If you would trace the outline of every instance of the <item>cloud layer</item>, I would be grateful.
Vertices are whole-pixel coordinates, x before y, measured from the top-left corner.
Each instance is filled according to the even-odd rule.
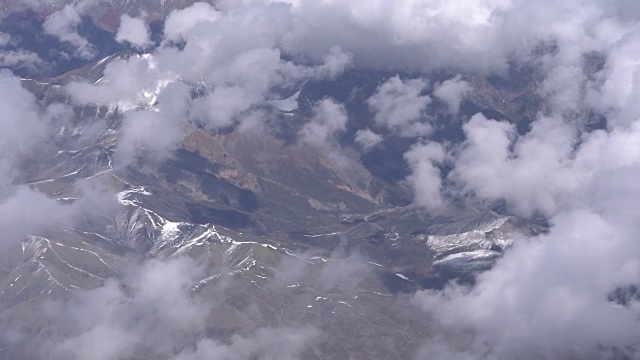
[[[640,10],[630,1],[569,0],[564,2],[513,0],[410,0],[399,3],[380,0],[324,1],[302,0],[279,1],[251,0],[196,4],[167,14],[162,42],[153,45],[145,18],[124,14],[114,39],[150,53],[126,55],[109,62],[100,81],[71,80],[62,87],[73,106],[104,105],[120,114],[113,166],[125,167],[141,161],[167,159],[195,126],[211,131],[265,131],[274,120],[273,103],[289,97],[288,90],[308,81],[332,82],[350,70],[384,75],[361,100],[367,119],[354,118],[348,105],[328,96],[308,104],[310,112],[296,117],[295,143],[321,148],[335,159],[348,162],[341,152],[353,150],[341,136],[348,133],[363,153],[399,137],[409,143],[403,157],[411,173],[406,180],[414,192],[414,202],[434,215],[452,210],[452,203],[461,201],[484,208],[504,204],[508,212],[529,219],[544,217],[551,225],[547,234],[518,240],[490,270],[479,275],[473,287],[451,284],[443,290],[416,293],[413,303],[432,317],[443,337],[427,338],[418,358],[603,358],[624,355],[637,358],[640,345],[640,305],[636,298],[623,302],[611,295],[640,284],[638,182],[640,175]],[[319,330],[298,324],[278,330],[281,337],[274,338],[270,327],[234,337],[226,344],[207,339],[188,346],[180,337],[205,330],[201,315],[208,309],[184,289],[200,275],[198,266],[187,259],[168,261],[151,260],[127,272],[122,281],[109,280],[102,287],[82,293],[58,309],[65,321],[72,319],[75,325],[55,351],[62,356],[119,358],[150,346],[161,354],[171,353],[179,358],[205,358],[212,353],[229,358],[296,358]],[[22,162],[52,140],[52,121],[66,112],[39,103],[11,73],[0,72],[0,108],[3,112],[0,140],[0,228],[4,243],[16,246],[24,235],[74,221],[83,205],[65,206],[17,181]],[[78,32],[81,20],[96,0],[63,5],[44,20],[44,31],[73,47],[78,58],[93,59],[96,47]],[[463,109],[464,100],[492,98],[491,107],[501,111],[511,99],[526,108],[531,103],[512,95],[527,85],[539,103],[524,129],[516,119]],[[40,61],[30,53],[13,50],[0,55],[1,65]],[[462,138],[435,137],[439,130],[455,128]],[[494,85],[482,87],[470,80],[479,77]],[[352,267],[335,267],[344,276],[354,273]],[[12,39],[2,35],[0,46],[10,46]],[[507,91],[492,92],[502,80]],[[132,322],[137,318],[151,318],[159,322]],[[361,84],[355,84],[348,92],[357,95]]]

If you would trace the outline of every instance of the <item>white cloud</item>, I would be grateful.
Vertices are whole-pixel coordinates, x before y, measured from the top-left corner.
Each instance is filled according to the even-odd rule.
[[[120,136],[117,142],[117,150],[115,154],[116,166],[124,166],[133,164],[137,160],[142,159],[147,162],[157,160],[161,160],[169,156],[170,152],[174,150],[186,134],[186,119],[190,110],[190,90],[188,86],[179,82],[169,84],[159,92],[157,99],[158,105],[153,109],[142,109],[125,113],[120,132]]]
[[[300,141],[305,144],[320,147],[329,147],[335,139],[335,135],[345,130],[348,119],[345,108],[340,104],[331,99],[323,99],[314,105],[313,115],[309,122],[299,132]]]
[[[187,256],[179,256],[166,259],[151,259],[144,262],[132,261],[118,277],[106,279],[103,285],[89,290],[80,290],[68,301],[50,301],[45,304],[45,314],[50,329],[56,329],[59,336],[50,353],[57,358],[84,358],[107,359],[136,356],[172,357],[178,359],[248,359],[256,357],[263,359],[299,359],[312,343],[323,338],[324,332],[302,320],[289,321],[287,316],[275,325],[259,311],[250,310],[243,315],[255,322],[255,328],[242,329],[223,341],[206,333],[212,327],[210,315],[217,309],[229,309],[226,290],[233,285],[226,280],[240,280],[229,274],[220,274],[221,282],[212,282],[194,292],[194,284],[202,285],[201,279],[212,279],[205,265]],[[285,255],[277,268],[276,278],[263,285],[265,291],[277,294],[291,282],[304,282],[317,289],[336,291],[354,291],[363,279],[371,274],[371,265],[361,255],[354,253],[348,255],[337,251],[324,262],[312,261],[312,254]]]
[[[331,46],[338,45],[354,55],[354,61],[358,66],[413,70],[419,68],[425,69],[437,66],[462,65],[466,68],[495,69],[504,66],[503,48],[496,38],[501,21],[495,18],[500,8],[509,4],[506,0],[471,1],[461,2],[427,1],[414,0],[396,4],[378,0],[372,1],[359,0],[346,2],[330,1],[321,2],[305,0],[299,2],[292,10],[298,20],[284,43],[286,49],[296,53],[303,53],[318,57]],[[487,52],[486,48],[492,48],[491,55]]]
[[[356,132],[354,140],[362,147],[364,151],[368,151],[378,145],[384,139],[381,135],[374,132],[369,129],[361,129]]]
[[[13,43],[13,40],[10,34],[7,34],[3,32],[0,32],[0,47],[4,47]]]
[[[595,85],[590,90],[588,101],[593,104],[600,111],[608,115],[610,126],[629,125],[637,120],[640,113],[640,107],[636,100],[640,86],[640,77],[637,73],[637,69],[640,65],[638,58],[640,51],[640,36],[636,33],[632,33],[615,42],[612,46],[603,70],[597,74]]]
[[[379,86],[375,94],[370,97],[366,102],[375,113],[374,120],[378,126],[382,126],[403,136],[411,137],[428,135],[433,128],[425,120],[425,112],[426,108],[431,102],[430,96],[422,94],[427,87],[427,82],[422,79],[402,80],[399,76],[395,76]]]
[[[126,60],[116,59],[106,66],[103,76],[97,84],[91,84],[83,82],[70,82],[65,88],[76,104],[84,105],[89,104],[104,104],[112,106],[119,106],[127,110],[137,105],[145,93],[154,93],[166,83],[167,79],[158,79],[159,75],[156,69],[156,60],[151,56],[145,57],[133,56]]]
[[[43,60],[35,53],[30,51],[22,50],[3,50],[0,54],[0,67],[6,67],[15,68],[15,67],[31,69],[35,69],[45,64]]]
[[[260,328],[255,333],[250,336],[246,336],[235,335],[231,340],[230,344],[222,344],[211,339],[206,339],[202,340],[196,345],[196,349],[192,351],[183,351],[174,359],[178,360],[204,360],[213,358],[229,360],[237,360],[250,359],[256,357],[266,360],[290,360],[299,359],[300,354],[304,350],[308,343],[318,336],[320,332],[316,329],[309,326],[304,327]]]
[[[195,335],[204,329],[208,308],[204,302],[191,296],[189,289],[202,274],[202,268],[187,256],[164,261],[152,260],[128,269],[121,283],[114,279],[107,280],[103,286],[92,290],[80,291],[69,303],[57,302],[47,304],[48,314],[56,325],[63,329],[65,337],[54,349],[55,355],[62,358],[70,357],[104,359],[125,357],[140,353],[149,356],[161,356],[181,349],[190,343]],[[105,342],[105,337],[111,340]]]
[[[416,145],[405,154],[405,158],[412,170],[412,174],[407,179],[412,185],[414,189],[414,201],[419,205],[423,206],[431,212],[436,212],[443,209],[446,204],[441,192],[442,188],[441,172],[437,166],[445,161],[446,154],[441,145],[432,142],[430,143]]]
[[[0,177],[5,181],[11,181],[12,171],[20,157],[25,155],[36,145],[46,139],[47,133],[47,124],[40,115],[39,107],[34,96],[21,86],[20,79],[6,70],[1,70],[0,75],[0,108],[4,115],[0,120],[0,124],[3,130],[0,134]]]
[[[78,4],[68,4],[63,8],[53,13],[47,17],[43,24],[43,28],[46,33],[59,39],[60,41],[70,43],[74,48],[74,55],[86,59],[92,59],[95,55],[95,47],[86,39],[79,34],[77,28],[81,22],[81,16],[84,9],[85,1]]]
[[[44,108],[40,106],[35,97],[24,88],[18,78],[4,69],[0,74],[0,111],[5,115],[0,118],[0,125],[3,130],[0,134],[0,231],[3,235],[0,241],[0,272],[5,270],[6,262],[14,263],[15,252],[6,249],[17,249],[26,235],[42,232],[52,227],[72,224],[73,220],[90,213],[89,209],[98,209],[103,207],[95,205],[101,203],[107,207],[109,203],[107,199],[89,187],[78,186],[78,194],[83,194],[87,198],[70,205],[64,205],[31,187],[20,184],[21,172],[25,161],[31,162],[50,140],[52,121],[64,121],[70,115],[66,108],[54,105]]]
[[[443,331],[455,331],[448,341],[453,353],[468,352],[480,358],[495,359],[528,356],[547,358],[570,357],[605,357],[606,351],[612,347],[623,349],[629,346],[637,346],[637,334],[640,329],[640,324],[637,320],[640,310],[637,303],[625,308],[610,301],[608,295],[618,287],[639,283],[640,265],[635,255],[639,249],[633,235],[638,225],[627,222],[630,218],[637,219],[638,207],[621,197],[632,196],[637,190],[627,193],[634,185],[602,179],[594,190],[605,193],[611,207],[569,211],[552,219],[554,224],[550,233],[537,239],[521,240],[489,271],[480,275],[477,283],[471,290],[452,285],[443,292],[432,291],[419,293],[416,297],[417,303],[433,315],[444,327]],[[625,177],[637,174],[638,168],[611,175]],[[470,341],[464,345],[461,331],[471,330]],[[438,359],[448,358],[445,351]],[[463,345],[455,349],[456,342]]]
[[[611,303],[606,296],[617,287],[639,283],[637,186],[640,160],[640,61],[639,11],[629,1],[570,0],[566,1],[486,0],[440,1],[410,0],[399,3],[380,0],[326,1],[304,0],[282,2],[266,1],[220,1],[215,7],[202,3],[171,13],[165,24],[165,42],[149,56],[111,62],[99,84],[72,82],[66,88],[76,104],[110,104],[125,110],[117,152],[125,164],[148,151],[163,157],[183,138],[183,120],[201,123],[211,130],[237,125],[242,128],[260,127],[261,108],[274,88],[309,79],[333,79],[349,67],[401,73],[380,85],[366,103],[375,114],[373,131],[386,130],[407,137],[427,136],[438,123],[426,113],[430,104],[428,76],[432,72],[509,76],[508,66],[531,66],[532,91],[544,101],[527,134],[519,134],[514,124],[476,115],[462,125],[463,142],[417,143],[404,156],[413,173],[407,178],[415,191],[415,202],[435,213],[447,208],[447,193],[479,203],[505,201],[510,211],[525,217],[544,215],[554,223],[549,233],[534,239],[521,239],[493,269],[482,274],[473,289],[452,285],[443,292],[420,293],[415,300],[443,326],[446,336],[432,340],[423,351],[424,356],[446,358],[513,358],[530,353],[544,358],[601,356],[607,348],[629,349],[638,348],[638,302],[625,307]],[[97,339],[114,338],[103,354],[118,356],[136,349],[148,331],[163,340],[172,335],[143,322],[131,332],[117,312],[96,313],[88,304],[95,300],[126,313],[131,305],[143,319],[147,315],[140,299],[157,296],[163,288],[141,272],[134,296],[110,282],[94,300],[74,303],[88,315],[59,351],[81,354],[102,345]],[[19,85],[19,80],[3,73],[0,77],[0,105],[3,109],[0,164],[4,184],[10,183],[20,158],[46,139],[43,110]],[[66,210],[33,190],[5,186],[0,210],[10,222],[0,224],[4,233],[18,237],[28,229],[66,220]],[[349,117],[344,106],[327,98],[316,103],[313,114],[298,135],[301,142],[335,152],[337,136],[346,131]],[[94,48],[76,32],[86,8],[67,4],[45,20],[45,31],[75,46],[78,55],[90,58]],[[273,349],[263,344],[270,329],[233,338],[228,344],[205,340],[180,356],[198,356],[211,352],[261,351],[269,353]],[[455,114],[471,87],[459,76],[435,86],[434,95]],[[296,326],[280,329],[289,355],[295,357],[301,344],[313,338],[314,330]],[[136,45],[147,43],[149,33],[129,30],[141,26],[139,19],[121,28],[120,39]],[[366,150],[380,142],[380,134],[360,129],[355,139]],[[189,309],[197,306],[178,288],[168,288],[170,298]],[[179,277],[173,264],[152,265],[160,274]],[[605,129],[593,130],[585,123],[599,116],[607,120]],[[22,53],[6,53],[5,63],[12,63],[29,58]],[[603,68],[589,63],[589,57],[602,57]],[[183,86],[192,86],[199,95],[193,100]],[[30,206],[56,214],[47,217]],[[202,329],[196,318],[193,326],[182,330]],[[158,312],[168,306],[161,301]]]
[[[209,4],[203,2],[199,2],[185,9],[172,11],[167,18],[165,22],[164,33],[166,40],[172,40],[176,41],[181,39],[194,29],[202,22],[212,23],[218,21],[222,16],[214,7]]]
[[[589,1],[589,8],[568,25],[547,29],[559,37],[557,56],[545,58],[546,76],[541,93],[549,105],[547,112],[538,114],[527,134],[519,135],[513,125],[476,115],[463,126],[466,138],[462,148],[453,152],[454,169],[449,179],[481,199],[506,201],[515,212],[527,216],[539,213],[547,215],[552,223],[549,233],[530,239],[520,239],[491,270],[479,275],[474,287],[450,286],[443,292],[431,291],[419,293],[415,301],[431,314],[449,336],[426,344],[423,354],[430,358],[470,357],[491,359],[512,358],[525,356],[547,358],[614,358],[623,354],[631,358],[637,357],[640,307],[638,301],[630,301],[624,306],[613,301],[611,294],[616,290],[640,283],[640,264],[636,255],[640,249],[636,240],[640,210],[634,200],[638,197],[637,179],[640,172],[639,120],[640,109],[633,100],[640,85],[634,74],[640,66],[634,58],[640,39],[635,35],[619,36],[627,25],[596,17],[598,3]],[[595,28],[606,26],[610,28],[604,67],[589,81],[581,69],[583,52],[589,52],[601,34],[590,40],[583,22],[587,18]],[[586,110],[606,117],[607,129],[586,130],[583,123]]]
[[[139,49],[146,49],[151,43],[149,29],[144,19],[138,18],[133,18],[126,14],[123,14],[120,19],[120,25],[116,34],[116,41],[121,43],[126,42]]]
[[[299,64],[292,60],[287,60],[275,43],[287,21],[282,21],[289,8],[280,6],[230,6],[223,13],[207,4],[197,3],[185,9],[172,11],[165,25],[165,43],[151,54],[143,56],[133,56],[126,60],[114,60],[109,63],[101,80],[95,84],[72,82],[65,87],[76,104],[105,104],[124,112],[151,106],[156,96],[168,85],[177,79],[198,89],[198,95],[190,104],[191,108],[185,120],[204,125],[209,131],[232,126],[246,130],[262,128],[264,120],[260,108],[272,100],[270,91],[274,88],[310,79],[334,78],[350,65],[351,56],[338,47],[331,47],[321,58],[320,62]],[[148,147],[166,154],[161,145]],[[173,46],[172,41],[182,42],[180,46]],[[122,140],[122,147],[128,146]],[[240,24],[253,24],[248,27]],[[164,144],[175,144],[171,141]]]
[[[434,91],[434,95],[448,106],[450,112],[456,115],[459,111],[460,105],[465,96],[469,95],[473,89],[466,81],[462,80],[462,77],[459,75],[451,79],[444,81],[440,84],[436,85]]]

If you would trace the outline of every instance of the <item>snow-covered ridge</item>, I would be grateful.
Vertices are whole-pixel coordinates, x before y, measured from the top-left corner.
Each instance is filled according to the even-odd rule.
[[[501,256],[503,251],[513,245],[515,234],[514,230],[510,228],[509,223],[510,217],[502,217],[491,221],[481,224],[474,230],[458,233],[446,235],[430,235],[427,239],[427,244],[434,252],[434,256],[436,260],[433,264],[437,267],[444,268],[458,272],[470,272],[485,269]]]
[[[501,228],[511,217],[503,217],[482,225],[476,230],[448,235],[430,235],[427,239],[427,243],[431,249],[435,252],[437,259],[452,253],[457,253],[481,250],[488,250],[492,248],[503,250],[513,244],[513,236],[489,235],[493,230]]]

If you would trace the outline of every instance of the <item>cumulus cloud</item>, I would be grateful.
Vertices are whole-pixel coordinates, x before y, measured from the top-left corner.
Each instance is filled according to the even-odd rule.
[[[422,136],[429,134],[433,128],[425,120],[425,112],[426,108],[431,102],[431,98],[427,95],[422,95],[428,85],[426,81],[422,79],[403,80],[398,76],[394,76],[379,86],[375,94],[368,99],[367,103],[375,113],[374,120],[376,124],[407,137]]]
[[[301,141],[305,144],[320,147],[328,147],[334,141],[337,134],[345,130],[348,119],[345,108],[340,104],[331,99],[327,98],[320,101],[314,105],[313,114],[309,122],[300,130],[299,135]]]
[[[452,176],[461,182],[464,187],[480,198],[491,200],[505,199],[521,215],[530,216],[539,211],[545,214],[552,214],[557,208],[563,197],[582,185],[585,172],[573,166],[572,157],[573,147],[578,139],[574,129],[561,119],[544,117],[538,120],[528,134],[516,140],[516,131],[514,126],[508,123],[485,119],[480,113],[463,126],[467,139],[461,150]],[[504,183],[505,178],[512,179],[509,183]]]
[[[0,75],[0,108],[5,115],[0,121],[4,130],[0,136],[0,147],[1,151],[0,160],[0,175],[4,183],[12,181],[12,173],[20,158],[26,155],[32,148],[47,138],[47,125],[41,116],[38,105],[34,96],[21,86],[21,80],[6,70],[1,70]]]
[[[0,32],[0,47],[4,47],[11,44],[13,41],[12,36],[3,32]]]
[[[124,112],[152,106],[156,97],[168,84],[179,80],[197,90],[189,104],[191,108],[186,120],[213,131],[235,127],[245,129],[262,128],[263,122],[261,109],[273,100],[271,91],[297,82],[301,83],[310,79],[332,79],[344,71],[351,63],[351,56],[339,47],[331,47],[316,62],[289,60],[277,45],[289,21],[290,9],[282,4],[253,4],[221,6],[221,11],[206,3],[197,3],[184,9],[171,11],[165,23],[165,38],[162,46],[154,50],[151,54],[112,61],[108,64],[100,81],[94,84],[72,81],[65,88],[76,104],[105,104]]]
[[[72,206],[63,205],[41,193],[26,186],[18,186],[20,187],[3,188],[4,193],[9,192],[0,202],[0,229],[3,235],[0,244],[0,272],[5,272],[7,266],[15,265],[15,256],[20,253],[16,250],[27,235],[39,233],[51,227],[70,224],[75,211]]]
[[[587,88],[588,94],[587,101],[599,111],[607,115],[609,126],[629,126],[635,122],[640,111],[637,102],[633,101],[636,97],[640,80],[636,72],[638,65],[636,56],[638,52],[639,35],[634,31],[615,38],[607,54],[607,60],[602,70],[596,74],[592,87]]]
[[[126,271],[122,281],[110,279],[102,286],[92,290],[81,291],[68,303],[51,302],[47,304],[47,311],[54,322],[63,330],[66,338],[55,346],[54,352],[58,358],[82,358],[109,359],[132,356],[133,354],[160,355],[179,351],[190,343],[196,334],[203,331],[208,310],[205,303],[200,299],[192,297],[190,288],[202,274],[202,268],[188,257],[180,257],[169,261],[151,260],[141,265],[135,265]]]
[[[378,145],[383,139],[382,135],[378,134],[374,132],[369,129],[361,129],[356,132],[354,139],[363,149],[364,151],[368,151]]]
[[[457,114],[459,110],[462,100],[473,90],[471,86],[459,75],[435,86],[434,95],[448,106],[449,111],[453,114]]]
[[[149,55],[111,61],[98,84],[72,81],[64,87],[75,105],[104,104],[123,110],[116,154],[124,165],[149,154],[166,157],[184,137],[184,125],[189,121],[212,131],[233,127],[258,128],[273,89],[312,79],[332,80],[351,67],[397,74],[380,84],[364,103],[373,114],[373,122],[354,130],[356,142],[366,151],[380,143],[383,131],[409,138],[430,136],[439,123],[427,112],[431,103],[429,75],[462,74],[434,86],[432,96],[458,115],[461,101],[484,91],[487,98],[515,98],[524,86],[543,102],[527,129],[517,128],[515,119],[494,119],[479,113],[460,123],[461,140],[419,140],[403,156],[412,173],[407,179],[415,191],[415,202],[435,214],[446,209],[450,194],[486,207],[504,201],[508,212],[527,218],[543,216],[552,222],[548,233],[531,239],[521,238],[491,270],[479,275],[474,287],[451,285],[443,291],[421,292],[415,296],[416,305],[432,315],[444,335],[428,340],[418,356],[428,358],[514,358],[524,356],[547,358],[603,358],[617,352],[637,356],[639,325],[638,301],[619,302],[612,293],[640,283],[637,240],[639,211],[636,205],[640,158],[640,61],[639,11],[628,1],[569,0],[564,2],[512,0],[435,1],[413,0],[397,3],[382,0],[324,1],[304,0],[266,1],[220,1],[214,6],[202,3],[171,12],[165,22],[163,43]],[[305,326],[261,329],[235,337],[225,344],[211,339],[188,344],[169,329],[175,320],[177,332],[202,332],[203,324],[196,316],[202,305],[184,290],[197,276],[198,267],[186,260],[165,263],[154,260],[131,272],[131,277],[82,293],[70,303],[85,317],[75,319],[72,310],[61,305],[62,315],[74,320],[58,354],[83,357],[105,337],[115,340],[100,352],[112,358],[145,351],[150,344],[186,358],[218,354],[222,357],[278,356],[295,358],[317,332]],[[3,110],[0,164],[2,178],[1,229],[12,237],[67,219],[69,210],[29,188],[10,185],[22,155],[47,138],[41,107],[19,86],[19,80],[4,72],[0,74],[0,106]],[[338,136],[349,129],[349,108],[329,98],[318,101],[299,133],[299,142],[334,152]],[[76,57],[91,58],[94,46],[77,33],[86,1],[61,7],[44,21],[45,31],[76,48]],[[519,73],[508,70],[532,70],[498,95],[492,89],[472,88],[465,75],[508,77]],[[148,29],[140,20],[125,16],[116,38],[142,48],[149,43]],[[337,263],[315,279],[328,287],[344,285],[341,275],[357,273],[363,269]],[[10,64],[32,59],[30,54],[5,52],[0,61]],[[172,284],[160,284],[154,273],[173,279]],[[12,41],[0,35],[1,45]],[[129,318],[144,319],[135,324]]]
[[[145,49],[151,44],[150,35],[150,31],[144,19],[138,18],[133,18],[126,14],[123,14],[120,19],[120,25],[116,34],[116,41],[122,43],[126,42],[139,49]]]
[[[448,358],[446,354],[467,352],[483,358],[494,359],[528,356],[548,358],[569,357],[608,357],[613,348],[623,352],[637,350],[640,308],[636,302],[623,307],[612,301],[610,294],[620,287],[625,288],[640,281],[640,263],[635,255],[639,249],[633,235],[638,229],[633,219],[637,219],[638,208],[629,197],[636,197],[637,187],[631,185],[629,176],[638,176],[638,167],[617,171],[596,180],[591,190],[599,194],[594,205],[565,212],[552,219],[553,225],[549,234],[536,239],[521,239],[490,271],[480,275],[473,289],[452,285],[443,292],[421,292],[416,297],[417,303],[432,314],[446,328],[462,338],[462,330],[471,330],[471,340],[465,343],[463,338],[454,339],[447,344],[452,350],[434,358]]]
[[[59,223],[67,219],[71,208],[61,206],[55,201],[26,186],[17,186],[13,184],[19,174],[18,169],[21,161],[33,152],[38,145],[47,139],[48,133],[48,126],[34,96],[21,86],[20,79],[4,69],[0,74],[0,109],[4,115],[0,121],[3,130],[0,136],[0,204],[0,230],[3,234],[0,244],[3,253],[2,260],[7,256],[14,256],[13,252],[7,252],[6,249],[18,246],[22,238],[31,232],[39,231],[48,226]]]
[[[438,166],[445,161],[446,155],[444,148],[439,144],[431,142],[426,144],[420,144],[415,146],[405,154],[405,158],[412,170],[412,174],[408,177],[408,181],[412,184],[415,191],[415,202],[420,205],[433,212],[440,210],[446,205],[445,200],[441,194],[442,188],[441,172]]]
[[[170,13],[165,22],[164,31],[165,40],[175,41],[180,39],[195,28],[202,22],[213,23],[219,20],[222,16],[214,7],[209,4],[203,2],[199,2],[187,8],[180,10],[174,10]]]
[[[266,360],[274,360],[278,359],[289,360],[299,359],[302,352],[310,342],[319,335],[319,331],[313,327],[308,326],[304,327],[266,328],[259,328],[252,336],[244,337],[236,334],[231,340],[231,345],[223,344],[211,339],[205,339],[197,343],[195,350],[186,350],[180,353],[175,359],[178,360],[202,360],[214,358],[229,360],[238,360],[249,359],[257,357]]]
[[[245,88],[239,86],[221,87],[216,88],[206,96],[198,99],[194,103],[194,112],[202,114],[202,117],[207,120],[207,124],[210,129],[218,129],[232,126],[239,120],[238,116],[247,111],[257,102],[262,98],[260,94],[248,93]]]
[[[355,55],[354,62],[360,66],[381,68],[412,69],[458,64],[477,68],[499,68],[505,64],[501,48],[494,38],[500,22],[491,21],[494,14],[505,2],[493,0],[477,2],[456,3],[412,1],[401,4],[392,4],[381,1],[317,2],[303,0],[294,4],[294,13],[300,18],[284,46],[292,51],[318,56],[328,48],[337,44]],[[492,55],[487,54],[485,45],[492,48]],[[371,56],[377,52],[385,56]]]
[[[98,83],[92,84],[85,82],[72,82],[65,86],[65,89],[75,104],[81,105],[96,104],[102,104],[117,107],[122,111],[135,109],[139,105],[148,105],[154,96],[171,81],[175,80],[175,74],[172,79],[169,74],[157,73],[157,60],[152,56],[133,56],[125,59],[116,59],[108,64],[105,69],[102,77]]]
[[[136,160],[143,159],[147,161],[159,160],[168,156],[183,139],[186,134],[186,124],[185,119],[189,114],[190,90],[188,86],[179,82],[172,82],[159,92],[157,99],[158,105],[152,110],[144,109],[128,112],[124,115],[122,125],[120,129],[121,133],[117,141],[116,166],[132,165]]]
[[[63,42],[69,43],[74,49],[73,55],[85,59],[92,59],[95,55],[95,48],[89,41],[78,33],[78,27],[82,20],[83,12],[88,3],[82,0],[81,2],[67,5],[63,8],[55,12],[47,17],[43,24],[44,31],[48,34],[54,36]]]
[[[88,214],[87,209],[102,208],[98,204],[108,205],[108,200],[101,194],[99,189],[79,185],[79,194],[84,193],[87,197],[86,201],[80,201],[72,205],[65,205],[26,185],[21,183],[21,171],[25,162],[30,161],[41,151],[44,144],[50,141],[54,121],[64,121],[70,114],[62,106],[41,107],[34,96],[23,87],[19,78],[4,69],[0,74],[0,110],[4,115],[0,121],[3,130],[0,136],[0,231],[3,235],[0,244],[0,270],[4,272],[7,259],[11,263],[16,260],[14,252],[8,250],[15,250],[26,235],[41,232],[49,228],[71,224],[73,220]]]
[[[602,18],[594,17],[598,4],[592,2],[590,10],[579,17],[576,22],[556,33],[560,42],[555,57],[544,59],[547,67],[541,93],[548,103],[547,112],[538,114],[527,133],[521,135],[511,123],[489,119],[478,113],[462,126],[466,139],[461,148],[452,152],[453,169],[448,179],[476,198],[488,200],[505,200],[515,212],[525,216],[546,215],[552,224],[548,234],[529,239],[520,239],[491,270],[479,275],[473,288],[453,284],[442,292],[430,291],[416,294],[416,302],[433,316],[448,336],[430,341],[419,355],[425,358],[476,358],[499,359],[525,356],[547,358],[596,358],[637,357],[640,308],[636,299],[621,294],[640,282],[635,235],[637,231],[638,208],[634,203],[638,190],[634,183],[638,175],[639,154],[636,142],[640,112],[635,102],[628,101],[638,89],[638,81],[630,72],[637,67],[637,62],[629,60],[639,43],[636,36],[629,34]],[[594,27],[608,26],[609,45],[603,67],[590,76],[581,66],[581,57],[603,38],[600,33],[587,42],[582,21],[595,21]],[[606,128],[593,130],[584,127],[585,109],[606,116]],[[568,38],[581,40],[576,43],[563,43]]]
[[[323,332],[305,321],[288,320],[281,324],[261,325],[241,331],[223,340],[210,336],[207,330],[211,327],[209,314],[212,310],[225,305],[225,292],[231,285],[231,274],[220,273],[221,282],[208,284],[206,289],[197,289],[203,284],[202,279],[211,279],[207,266],[187,256],[178,256],[165,259],[153,259],[129,264],[118,277],[106,279],[101,286],[88,290],[79,290],[69,301],[48,301],[44,308],[51,327],[59,333],[60,339],[50,344],[55,358],[83,358],[108,359],[141,355],[182,359],[276,359],[298,359],[309,346],[323,338]],[[311,253],[286,254],[277,267],[276,276],[265,285],[266,291],[283,291],[288,285],[303,283],[310,287],[324,291],[354,291],[362,279],[371,274],[371,266],[360,253],[337,251],[324,259]],[[260,319],[259,309],[257,314],[245,314]]]
[[[0,66],[4,67],[15,68],[24,68],[33,70],[44,64],[44,61],[35,53],[30,51],[20,50],[3,50],[0,54]]]
[[[44,64],[44,61],[35,53],[31,51],[22,49],[15,49],[15,42],[11,35],[6,33],[0,32],[0,48],[4,48],[0,53],[0,67],[17,68],[25,68],[33,70]]]

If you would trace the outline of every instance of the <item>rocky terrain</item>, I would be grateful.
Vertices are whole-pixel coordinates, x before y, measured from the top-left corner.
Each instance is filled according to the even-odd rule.
[[[111,102],[80,101],[69,89],[78,84],[97,86],[113,83],[112,68],[138,62],[152,70],[158,63],[153,52],[114,40],[122,14],[144,17],[155,46],[184,50],[189,44],[161,43],[164,21],[172,10],[188,8],[194,1],[119,1],[90,3],[76,29],[96,47],[91,59],[75,54],[72,46],[44,33],[42,20],[68,6],[68,1],[50,1],[36,10],[20,1],[5,1],[0,10],[0,30],[12,38],[5,52],[21,49],[37,54],[45,64],[33,67],[7,61],[2,66],[20,76],[20,86],[31,94],[42,113],[52,114],[46,140],[24,154],[13,170],[11,186],[23,186],[76,213],[52,226],[25,226],[29,233],[5,248],[0,279],[0,358],[14,359],[55,358],[91,358],[91,346],[106,347],[102,359],[198,359],[214,353],[225,359],[408,359],[418,355],[426,340],[443,335],[439,322],[417,306],[414,297],[417,291],[438,291],[455,282],[470,286],[517,242],[548,234],[550,224],[542,212],[523,217],[502,201],[475,201],[472,192],[452,194],[450,206],[433,212],[416,199],[411,151],[426,140],[377,123],[373,99],[384,85],[416,74],[349,66],[334,76],[319,76],[309,70],[268,88],[267,100],[246,108],[265,117],[263,127],[244,129],[236,120],[214,128],[202,118],[179,123],[184,136],[159,156],[148,143],[135,144],[136,157],[122,161],[123,131],[130,113],[162,113],[162,79],[130,98]],[[429,96],[430,140],[447,144],[462,143],[467,135],[459,120],[479,115],[513,125],[517,134],[526,134],[535,118],[553,111],[539,89],[546,84],[537,64],[554,49],[539,49],[529,64],[512,64],[502,75],[438,71],[421,74],[435,84],[453,78],[475,89],[458,101],[459,112],[450,113],[432,85],[423,85],[417,95]],[[326,98],[343,105],[348,118],[329,144],[301,140]],[[186,87],[193,103],[209,94],[206,82],[176,75],[175,82]],[[584,109],[566,111],[567,118],[580,119],[584,128],[602,128],[602,119]],[[374,127],[384,136],[372,146],[353,141],[361,131]],[[602,69],[602,60],[594,56],[583,64],[588,77]],[[454,170],[445,159],[437,167],[445,175]],[[127,345],[111,353],[107,344],[111,341]],[[455,337],[461,346],[472,343],[471,337]],[[283,52],[281,62],[296,55]]]

